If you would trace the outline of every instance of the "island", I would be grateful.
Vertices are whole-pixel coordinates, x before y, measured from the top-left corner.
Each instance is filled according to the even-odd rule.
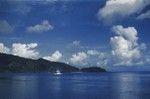
[[[83,72],[106,72],[106,70],[102,68],[98,67],[94,66],[96,67],[93,66],[91,67],[90,67],[79,69]]]
[[[21,57],[8,54],[0,53],[0,72],[45,72],[54,73],[58,70],[63,73],[70,72],[106,72],[106,70],[102,68],[98,67],[93,67],[78,69],[80,68],[75,67],[65,63],[59,62],[54,62],[50,61],[40,58],[36,60],[32,59],[25,58]]]

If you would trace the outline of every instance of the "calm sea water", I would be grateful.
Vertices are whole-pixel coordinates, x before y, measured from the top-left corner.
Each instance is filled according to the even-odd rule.
[[[129,73],[77,73],[65,74],[58,76],[46,73],[33,73],[35,74],[29,73],[18,73],[14,74],[6,73],[5,74],[1,73],[0,76],[0,99],[150,99],[150,73],[140,73],[134,72],[136,73],[131,73],[127,72]]]

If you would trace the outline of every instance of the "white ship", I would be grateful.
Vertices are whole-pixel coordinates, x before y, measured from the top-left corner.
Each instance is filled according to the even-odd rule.
[[[61,70],[55,70],[57,71],[53,74],[56,75],[60,75],[63,74],[59,71]]]

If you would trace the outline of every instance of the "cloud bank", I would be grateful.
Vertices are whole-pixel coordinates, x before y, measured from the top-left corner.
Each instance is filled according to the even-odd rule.
[[[74,54],[72,54],[72,56],[69,61],[70,64],[77,65],[83,67],[98,66],[102,67],[103,66],[107,66],[108,60],[108,55],[106,53],[95,50],[88,50],[86,51],[78,52]]]
[[[40,53],[35,50],[35,48],[39,45],[36,43],[25,44],[17,43],[13,43],[12,45],[12,49],[11,54],[22,57],[29,58],[37,58],[39,54]]]
[[[12,44],[12,48],[10,48],[6,47],[3,43],[0,43],[0,53],[3,53],[10,54],[22,57],[26,58],[30,58],[35,59],[39,57],[39,52],[35,50],[37,49],[34,49],[39,45],[36,43],[25,44],[19,43],[14,43]]]

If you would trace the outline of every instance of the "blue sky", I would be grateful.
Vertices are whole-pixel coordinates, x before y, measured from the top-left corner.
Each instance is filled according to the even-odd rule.
[[[1,52],[5,52],[23,57],[32,58],[37,58],[42,57],[45,59],[52,61],[60,61],[75,65],[84,66],[93,65],[108,66],[112,65],[116,66],[116,63],[120,63],[119,66],[121,65],[125,66],[132,65],[146,65],[150,64],[150,52],[148,52],[150,40],[150,32],[150,11],[149,7],[150,3],[148,0],[141,0],[141,2],[134,0],[80,0],[76,1],[72,0],[0,0],[0,34]],[[115,38],[115,36],[122,37],[121,40],[126,39],[127,45],[124,44],[127,48],[122,49],[118,43],[113,38],[112,42],[110,37]],[[121,53],[127,53],[129,52],[130,56],[125,56]],[[136,38],[135,41],[129,39],[133,36]],[[118,50],[124,52],[116,53]],[[147,62],[143,61],[143,59],[147,59]],[[133,64],[134,63],[139,62],[139,59],[141,63]],[[5,51],[7,47],[9,51]],[[24,50],[24,54],[20,53]],[[115,60],[111,60],[113,56]],[[139,54],[139,57],[134,55]],[[118,60],[119,57],[123,60]],[[118,31],[122,33],[118,34]],[[145,46],[142,49],[141,46]],[[17,49],[16,46],[19,48],[21,49]],[[127,8],[122,7],[126,6]],[[112,53],[113,50],[115,53]],[[30,54],[30,56],[26,55]],[[145,54],[147,55],[145,58]],[[127,28],[132,27],[134,28]]]

